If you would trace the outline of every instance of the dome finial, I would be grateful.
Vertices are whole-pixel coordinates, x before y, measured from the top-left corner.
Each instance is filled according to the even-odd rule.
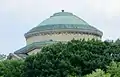
[[[60,10],[63,12],[64,12],[64,10]]]

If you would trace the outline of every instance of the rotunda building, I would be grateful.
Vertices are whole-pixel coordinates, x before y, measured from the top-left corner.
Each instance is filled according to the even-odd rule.
[[[54,41],[69,41],[73,39],[73,38],[76,39],[94,39],[92,38],[100,40],[102,36],[103,33],[97,29],[92,26],[91,26],[86,22],[80,18],[75,15],[72,14],[72,13],[61,11],[63,12],[59,12],[54,14],[49,18],[40,23],[40,24],[26,33],[25,35],[27,43],[28,44],[30,44],[34,42],[47,41],[53,40]]]
[[[14,52],[14,54],[11,53],[9,56],[9,58],[23,58],[29,55],[34,54],[40,51],[41,47],[42,47],[49,44],[55,43],[60,41],[63,42],[69,41],[73,39],[86,39],[84,40],[93,39],[100,40],[102,37],[103,33],[101,31],[90,25],[82,19],[75,15],[69,12],[64,12],[64,10],[61,11],[63,12],[59,12],[54,14],[47,19],[42,22],[37,26],[33,28],[24,35],[25,36],[27,45],[24,47]]]

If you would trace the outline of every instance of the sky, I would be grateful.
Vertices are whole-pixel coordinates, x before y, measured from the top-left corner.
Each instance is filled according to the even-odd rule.
[[[0,0],[0,54],[7,54],[12,53],[17,50],[26,45],[26,41],[24,37],[24,34],[32,28],[36,26],[41,22],[47,18],[48,18],[54,13],[62,11],[60,10],[64,10],[67,12],[71,12],[84,20],[91,25],[97,28],[102,31],[103,31],[103,36],[102,40],[110,39],[111,40],[115,40],[120,37],[120,0]]]

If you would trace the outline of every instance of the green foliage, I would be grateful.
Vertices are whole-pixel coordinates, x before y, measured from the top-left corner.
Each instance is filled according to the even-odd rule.
[[[0,64],[0,77],[22,77],[22,69],[20,68],[24,68],[21,66],[23,65],[23,61],[19,61],[9,60],[4,60],[6,61],[1,61]]]
[[[96,40],[97,41],[93,40],[86,41],[84,40],[73,40],[67,43],[59,43],[45,47],[42,49],[41,53],[39,53],[36,55],[31,56],[26,59],[25,61],[25,65],[24,69],[25,73],[24,72],[25,77],[45,77],[62,77],[71,76],[75,77],[79,76],[79,77],[90,73],[96,69],[99,68],[105,71],[106,71],[108,65],[112,60],[116,61],[120,61],[120,46],[112,42],[106,42],[108,41],[103,42]]]
[[[117,63],[113,61],[110,63],[110,67],[109,65],[108,68],[107,72],[111,74],[111,77],[120,77],[120,62],[117,62]]]
[[[1,61],[0,64],[0,77],[84,77],[82,76],[89,77],[120,77],[120,45],[113,42],[105,41],[104,42],[97,40],[87,40],[89,41],[81,40],[72,40],[72,41],[65,43],[61,43],[61,42],[56,44],[50,45],[47,46],[42,48],[41,52],[35,55],[32,55],[26,58],[25,61],[17,60],[9,60]],[[110,64],[110,65],[108,68],[107,66]],[[96,69],[98,70],[95,70]],[[93,71],[95,72],[92,72]]]
[[[108,72],[106,75],[104,71],[100,69],[96,69],[95,73],[93,70],[92,74],[87,75],[84,77],[111,77],[111,76]]]

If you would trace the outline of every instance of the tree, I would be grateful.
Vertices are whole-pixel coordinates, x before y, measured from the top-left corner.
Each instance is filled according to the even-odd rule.
[[[0,64],[0,76],[3,77],[81,77],[87,75],[87,77],[96,77],[94,76],[101,77],[110,77],[111,74],[111,77],[120,77],[120,62],[119,64],[120,58],[120,45],[117,44],[113,42],[104,41],[104,42],[98,40],[94,40],[94,39],[92,40],[87,40],[89,41],[81,40],[73,40],[66,43],[62,43],[62,42],[55,44],[46,46],[42,48],[41,52],[36,54],[37,55],[32,55],[26,58],[25,61],[19,60],[9,60],[1,61]],[[109,67],[106,67],[110,64],[108,63],[111,63]],[[112,63],[110,62],[113,61]],[[92,72],[93,71],[95,72]]]
[[[108,66],[108,68],[107,72],[111,74],[111,77],[120,77],[120,62],[116,62],[112,61],[110,64],[110,66]]]
[[[120,54],[120,46],[112,42],[104,42],[97,40],[93,40],[95,39],[87,41],[83,40],[73,40],[69,42],[65,43],[59,43],[44,47],[41,51],[41,52],[36,55],[31,56],[27,58],[26,58],[25,62],[24,73],[25,77],[45,77],[56,77],[75,76],[82,76],[90,73],[96,69],[101,69],[106,72],[107,68],[107,67],[112,60],[116,61],[120,61],[120,56],[117,54]]]
[[[108,72],[106,75],[104,71],[100,69],[96,69],[96,71],[93,71],[92,74],[89,74],[84,77],[111,77],[111,76]]]
[[[22,74],[22,69],[23,61],[18,61],[20,60],[16,61],[18,60],[4,60],[6,61],[1,61],[0,64],[0,77],[23,77]]]

